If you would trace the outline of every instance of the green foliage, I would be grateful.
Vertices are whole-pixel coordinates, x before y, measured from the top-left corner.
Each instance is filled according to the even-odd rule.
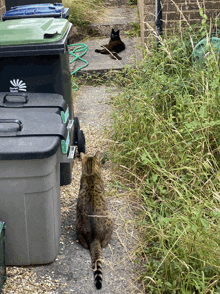
[[[128,3],[126,4],[133,5],[137,5],[137,0],[131,0],[126,2]]]
[[[116,143],[112,145],[112,154],[115,164],[125,166],[129,176],[133,179],[140,179],[143,213],[139,215],[137,221],[141,228],[143,238],[142,251],[138,252],[146,259],[143,265],[142,277],[146,288],[146,293],[158,294],[167,293],[220,293],[220,212],[219,208],[220,196],[220,158],[219,154],[220,130],[219,106],[220,102],[220,72],[218,58],[215,54],[209,56],[202,65],[190,63],[193,46],[205,32],[201,30],[196,37],[191,31],[171,36],[167,39],[161,40],[160,45],[155,44],[150,53],[136,69],[127,68],[123,75],[118,75],[116,80],[121,86],[123,91],[118,97],[114,99],[115,111],[113,115],[114,123],[113,139]]]
[[[109,160],[108,155],[105,153],[104,153],[101,160],[101,164],[105,164],[105,162]]]
[[[126,31],[125,30],[125,35],[126,33],[129,37],[140,36],[140,25],[139,21],[138,23],[131,22],[131,24],[133,28],[132,30]]]

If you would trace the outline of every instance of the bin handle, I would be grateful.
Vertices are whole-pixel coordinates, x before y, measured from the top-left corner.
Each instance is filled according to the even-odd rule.
[[[59,34],[57,31],[55,32],[53,32],[49,33],[49,32],[44,34],[44,38],[47,39],[53,38]]]
[[[28,98],[27,94],[21,93],[7,93],[4,97],[3,99],[3,103],[14,104],[26,104],[28,102]],[[16,97],[18,96],[24,98],[24,100],[22,101],[10,101],[6,98],[9,97]]]
[[[6,123],[12,123],[10,124],[14,123],[18,124],[18,126],[17,131],[21,131],[23,127],[22,122],[18,119],[0,119],[0,124],[3,123],[1,124]]]

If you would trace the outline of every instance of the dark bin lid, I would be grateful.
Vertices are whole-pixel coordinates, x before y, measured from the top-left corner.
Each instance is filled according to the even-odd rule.
[[[69,19],[68,18],[70,14],[69,8],[64,8],[64,6],[60,3],[51,4],[47,3],[42,3],[44,4],[26,5],[16,6],[11,8],[11,10],[7,11],[2,17],[3,21],[7,20],[16,19],[26,18],[41,17],[61,17],[67,19]]]
[[[47,107],[54,108],[58,108],[62,111],[65,111],[67,107],[66,101],[64,100],[62,95],[57,94],[43,93],[25,93],[17,92],[13,93],[9,92],[0,92],[0,108],[49,108]],[[15,84],[19,81],[13,80],[13,83]]]
[[[62,122],[60,115],[53,113],[37,112],[34,110],[28,110],[17,108],[18,109],[0,108],[0,160],[29,159],[39,159],[49,157],[56,153],[61,143],[61,140],[66,140],[67,134],[66,126]]]

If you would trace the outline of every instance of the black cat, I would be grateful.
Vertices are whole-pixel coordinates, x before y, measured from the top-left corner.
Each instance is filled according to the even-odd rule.
[[[125,45],[121,40],[119,34],[119,29],[116,33],[113,28],[110,36],[110,40],[108,44],[106,45],[102,45],[101,47],[105,48],[100,50],[98,49],[96,49],[95,52],[97,53],[106,54],[110,54],[110,56],[112,59],[116,59],[121,60],[122,58],[117,54],[125,49]]]

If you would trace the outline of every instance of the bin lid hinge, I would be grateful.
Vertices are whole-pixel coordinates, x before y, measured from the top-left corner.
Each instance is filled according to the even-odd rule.
[[[69,148],[70,142],[69,136],[69,132],[68,131],[67,139],[65,140],[61,140],[61,150],[63,154],[67,154]]]
[[[67,121],[69,117],[69,108],[68,106],[65,112],[63,111],[61,111],[61,117],[64,124],[66,124]]]

